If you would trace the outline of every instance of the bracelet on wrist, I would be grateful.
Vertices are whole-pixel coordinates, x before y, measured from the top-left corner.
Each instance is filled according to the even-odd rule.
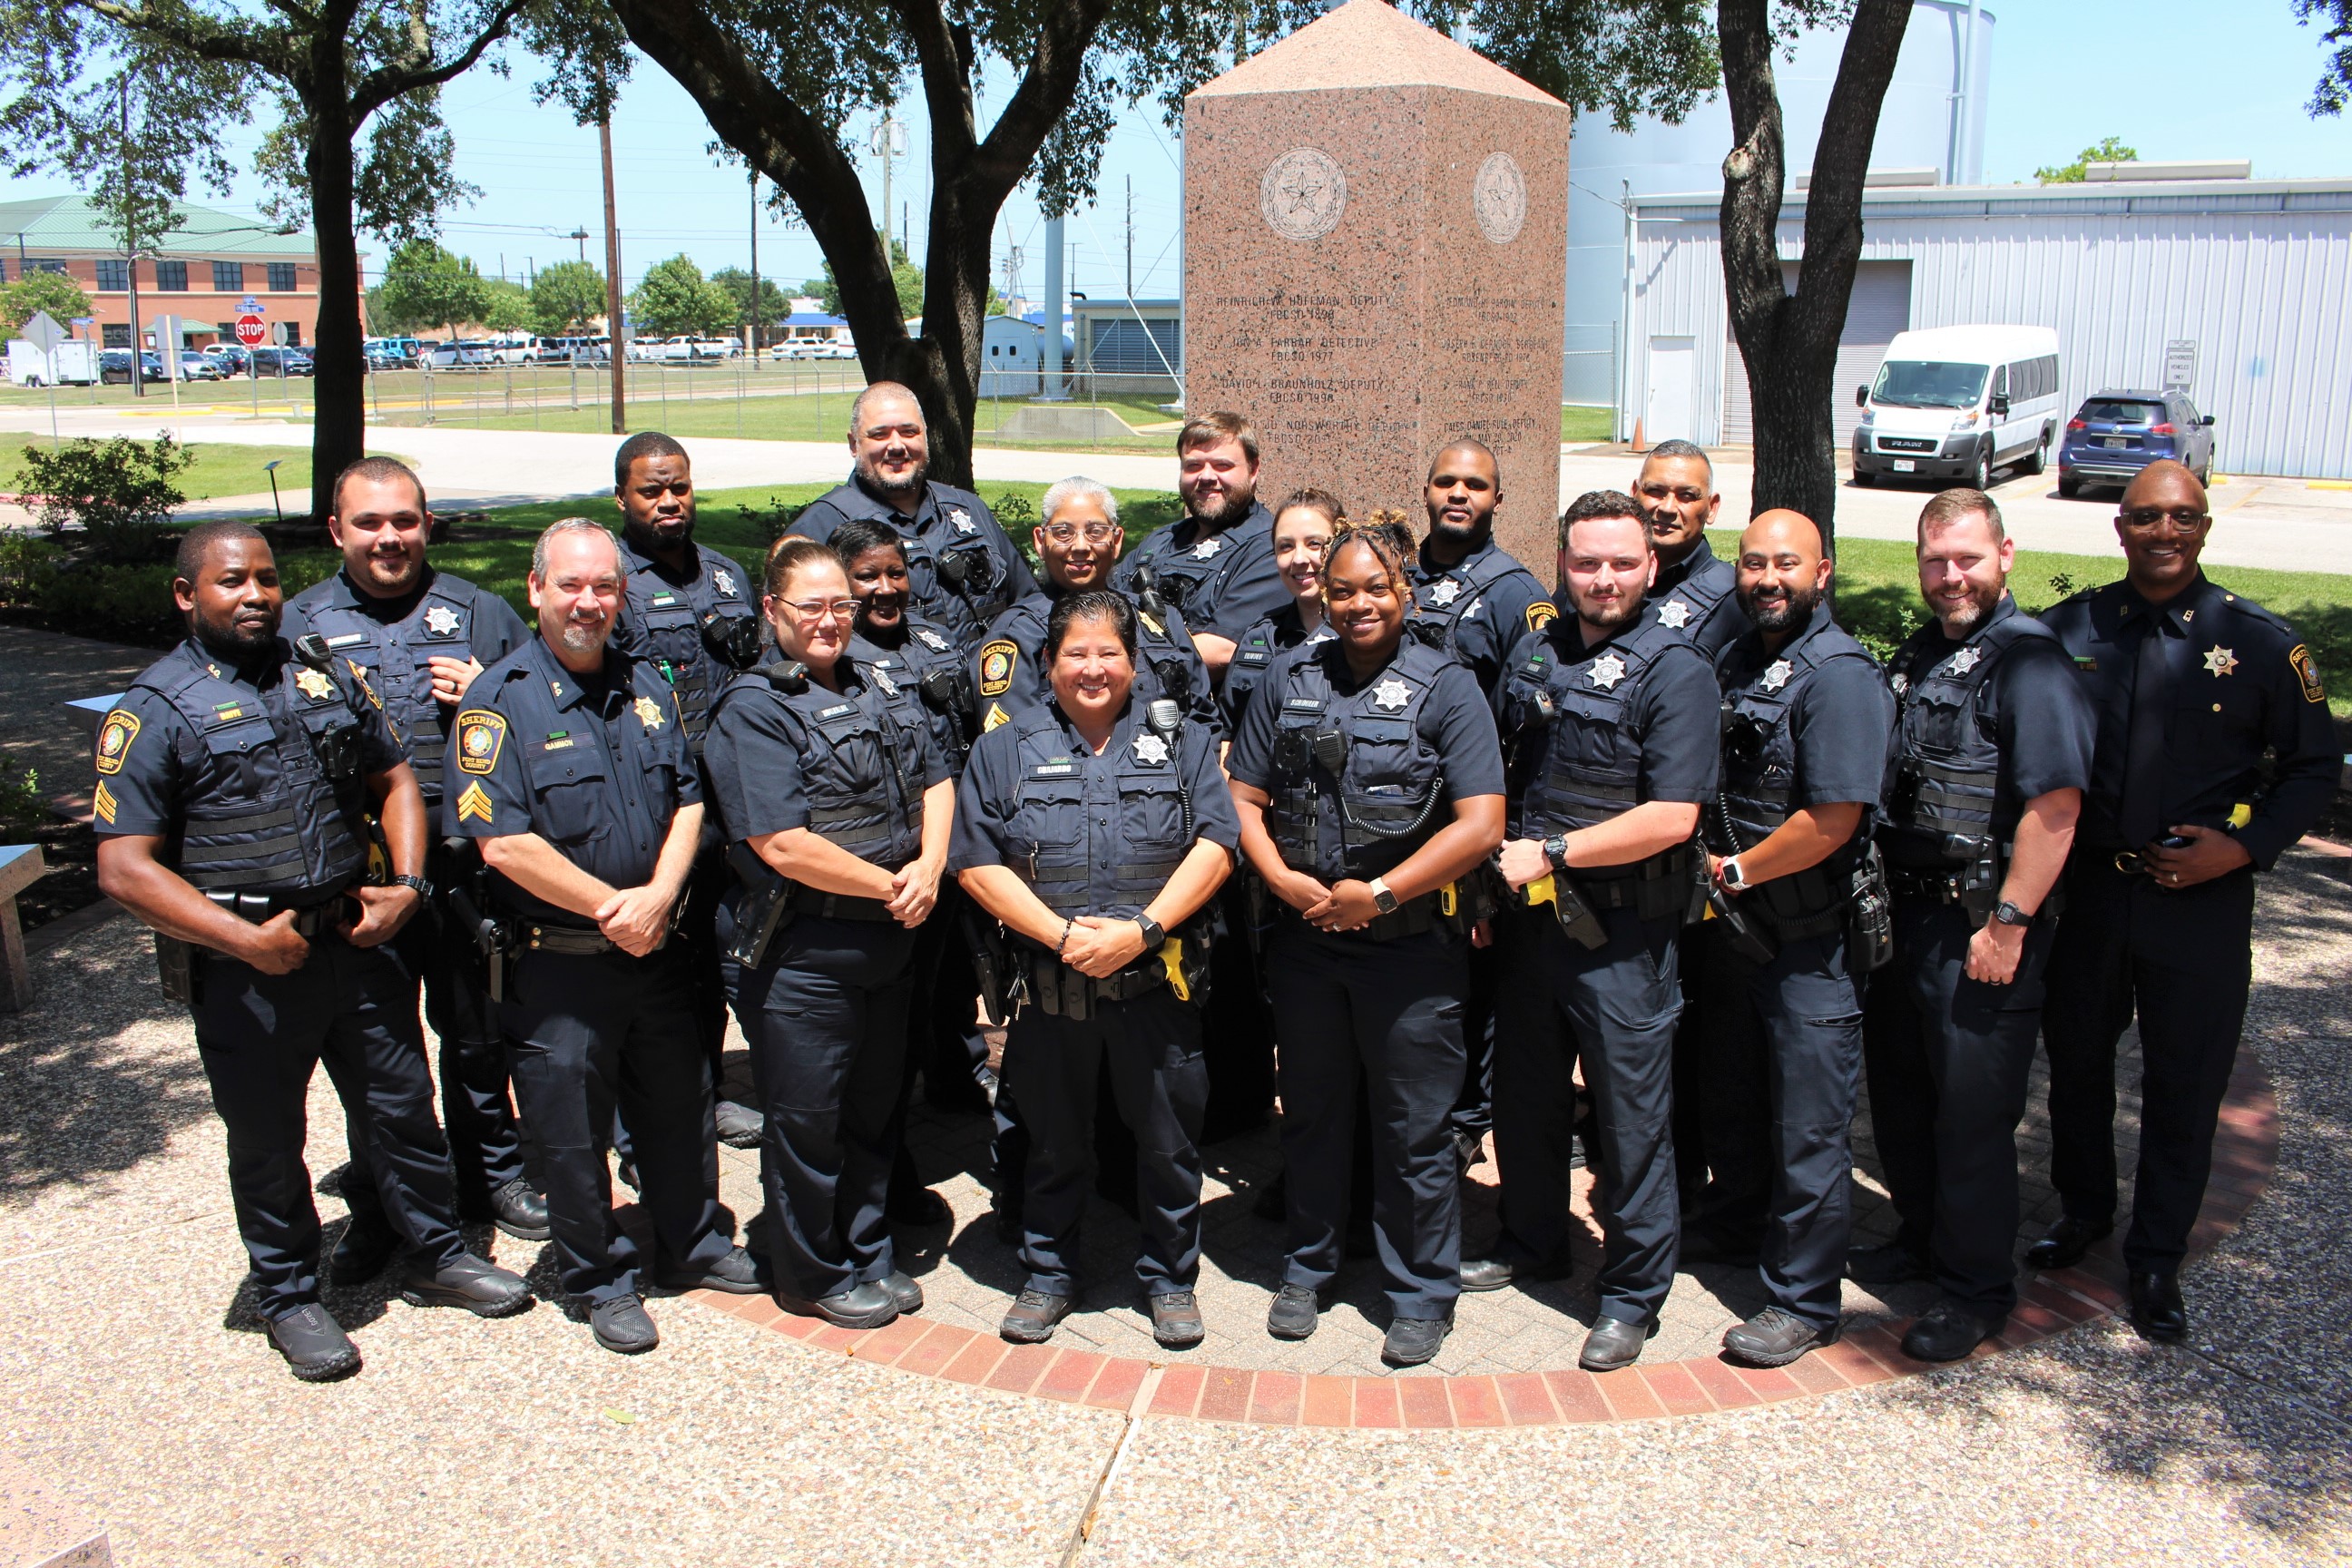
[[[1056,946],[1055,954],[1057,960],[1062,958],[1066,951],[1068,938],[1074,929],[1074,922],[1066,919],[1065,927]]]

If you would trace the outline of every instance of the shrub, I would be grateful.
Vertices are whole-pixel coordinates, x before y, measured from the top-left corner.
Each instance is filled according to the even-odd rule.
[[[130,562],[152,558],[163,525],[185,497],[173,480],[194,461],[191,454],[165,432],[151,445],[121,436],[103,442],[79,437],[51,451],[26,446],[21,480],[37,520],[57,538],[76,523],[86,532],[89,552],[96,559]]]

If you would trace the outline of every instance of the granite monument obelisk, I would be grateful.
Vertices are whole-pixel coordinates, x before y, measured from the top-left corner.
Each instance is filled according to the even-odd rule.
[[[1569,108],[1530,84],[1379,0],[1353,0],[1198,89],[1187,99],[1184,133],[1186,401],[1191,409],[1234,408],[1255,421],[1265,447],[1259,494],[1272,503],[1297,484],[1317,483],[1338,493],[1358,517],[1378,505],[1406,508],[1418,528],[1420,484],[1431,455],[1449,437],[1474,436],[1497,451],[1504,477],[1497,537],[1549,582],[1559,476]]]

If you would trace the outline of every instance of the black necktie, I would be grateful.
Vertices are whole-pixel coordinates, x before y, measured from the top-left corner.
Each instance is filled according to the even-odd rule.
[[[2152,841],[2161,829],[2161,792],[2167,720],[2172,695],[2171,669],[2168,656],[2171,629],[2169,617],[2158,609],[2146,613],[2146,629],[2136,661],[2126,751],[2127,761],[2117,820],[2126,844],[2136,850]]]

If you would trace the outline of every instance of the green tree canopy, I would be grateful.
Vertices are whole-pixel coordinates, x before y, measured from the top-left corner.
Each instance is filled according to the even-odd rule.
[[[489,289],[470,259],[457,257],[430,239],[417,239],[401,247],[388,262],[379,292],[386,316],[404,327],[433,326],[454,330],[461,323],[483,321],[490,301]]]
[[[578,332],[604,312],[606,302],[604,279],[593,264],[574,260],[556,263],[537,271],[529,296],[534,330],[546,336]]]
[[[485,279],[486,299],[479,320],[491,331],[505,333],[530,331],[532,325],[533,316],[530,295],[520,284],[501,279]]]
[[[738,319],[738,304],[727,289],[707,279],[698,266],[682,253],[650,267],[637,289],[628,297],[628,310],[635,331],[643,337],[667,337],[683,334],[709,335],[726,331]]]
[[[2039,168],[2036,172],[2037,182],[2045,184],[2058,183],[2081,183],[2086,178],[2087,165],[2092,163],[2137,162],[2140,156],[2137,150],[2126,145],[2112,134],[2093,146],[2084,148],[2071,163],[2059,166]]]
[[[62,326],[68,326],[74,318],[89,315],[89,299],[74,279],[58,272],[37,271],[26,273],[21,281],[0,289],[0,321],[10,336],[20,335],[25,326],[37,312],[46,311]]]
[[[726,290],[735,302],[735,321],[738,326],[750,324],[753,314],[753,297],[751,275],[744,269],[730,267],[710,274],[710,283]],[[772,278],[761,277],[758,286],[758,316],[761,326],[772,326],[781,322],[790,312],[790,301]]]
[[[2339,116],[2352,95],[2352,0],[2290,0],[2299,24],[2308,26],[2316,19],[2324,24],[2322,45],[2328,50],[2321,77],[2306,109],[2311,117]]]
[[[925,271],[911,262],[906,247],[895,238],[889,241],[891,273],[901,321],[911,320],[920,315],[924,308]],[[826,314],[844,315],[842,289],[835,279],[831,260],[825,261],[822,278],[806,280],[801,292],[818,297]],[[992,283],[989,287],[992,297],[995,292]],[[1001,308],[990,313],[1003,313]]]

